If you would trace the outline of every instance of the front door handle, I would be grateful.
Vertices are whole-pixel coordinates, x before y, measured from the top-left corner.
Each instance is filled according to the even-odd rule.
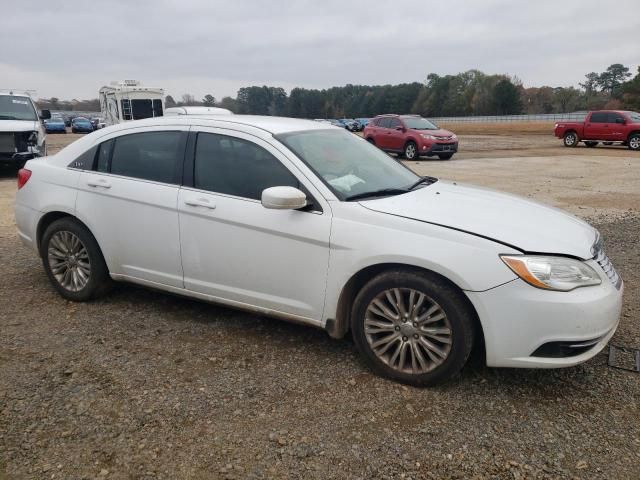
[[[102,179],[92,180],[91,179],[87,181],[87,185],[91,187],[96,187],[107,188],[105,189],[111,188],[111,184],[105,179]]]
[[[184,201],[185,204],[189,206],[198,207],[202,207],[210,209],[214,209],[216,208],[215,204],[209,203],[211,202],[207,199],[203,198],[200,198],[196,199],[188,199]]]

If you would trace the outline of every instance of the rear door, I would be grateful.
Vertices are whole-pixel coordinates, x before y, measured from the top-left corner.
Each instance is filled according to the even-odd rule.
[[[609,139],[610,133],[608,112],[593,112],[585,124],[584,129],[584,139],[603,140]]]
[[[390,144],[390,140],[389,136],[390,134],[389,125],[392,118],[386,117],[378,120],[378,131],[376,137],[376,145],[380,148],[384,149],[388,149]]]
[[[404,147],[404,140],[405,136],[404,131],[397,129],[402,127],[401,121],[397,118],[390,118],[389,125],[387,133],[388,145],[389,150],[401,151]]]
[[[176,287],[183,287],[183,278],[180,254],[177,201],[188,127],[156,127],[128,130],[126,135],[109,136],[98,146],[92,169],[84,171],[79,179],[76,209],[78,217],[87,224],[99,243],[111,273],[127,279],[139,279],[154,283]]]
[[[626,119],[622,114],[615,112],[609,112],[608,116],[610,132],[609,140],[616,141],[625,141],[626,139],[625,127],[624,123]]]

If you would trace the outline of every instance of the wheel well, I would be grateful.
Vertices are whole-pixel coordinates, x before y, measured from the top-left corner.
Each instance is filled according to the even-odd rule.
[[[484,334],[476,309],[460,287],[447,278],[433,271],[415,266],[397,263],[387,263],[369,266],[363,269],[358,272],[351,277],[343,288],[339,298],[336,315],[337,319],[328,319],[326,328],[330,336],[338,339],[344,337],[350,329],[350,324],[351,308],[357,294],[364,286],[367,282],[382,272],[400,269],[410,271],[426,273],[433,276],[446,283],[460,292],[465,300],[467,306],[472,313],[475,329],[474,350],[481,347],[484,359]]]
[[[574,133],[579,139],[579,135],[578,135],[576,130],[572,129],[568,129],[570,130],[566,130],[563,135],[563,139],[567,134],[572,133]]]
[[[36,235],[36,239],[39,252],[40,250],[40,244],[44,233],[50,224],[57,220],[62,218],[69,217],[73,218],[77,220],[74,216],[67,213],[58,211],[49,212],[42,217],[39,222],[37,228]]]
[[[635,130],[630,132],[627,138],[627,141],[630,140],[631,136],[635,135],[636,134],[640,134],[640,130]]]

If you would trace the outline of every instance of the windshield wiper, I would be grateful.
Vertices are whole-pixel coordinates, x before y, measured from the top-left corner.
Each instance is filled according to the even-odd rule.
[[[397,188],[387,188],[383,189],[377,190],[372,191],[364,192],[352,195],[345,198],[346,201],[351,201],[366,198],[373,197],[388,196],[401,194],[406,193],[410,190],[407,189]]]
[[[437,178],[426,176],[422,177],[417,181],[410,186],[409,186],[407,190],[410,191],[422,184],[429,185],[435,183],[437,180]]]

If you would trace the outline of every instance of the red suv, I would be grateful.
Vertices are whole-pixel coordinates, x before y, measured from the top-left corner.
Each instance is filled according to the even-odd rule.
[[[450,159],[458,148],[458,139],[454,133],[439,128],[428,120],[416,115],[381,115],[374,118],[363,130],[363,135],[366,140],[374,144],[384,151],[396,153],[409,160],[413,160],[423,156],[437,156],[443,160]]]

